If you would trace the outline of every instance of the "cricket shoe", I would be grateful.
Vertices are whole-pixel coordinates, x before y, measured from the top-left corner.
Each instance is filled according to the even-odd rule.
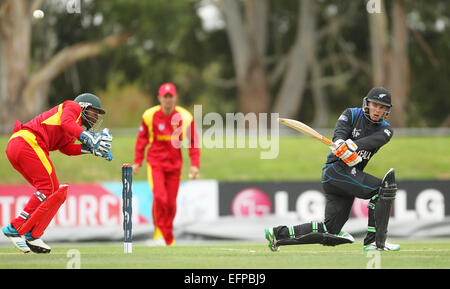
[[[162,238],[150,239],[145,242],[145,243],[147,246],[154,247],[159,247],[166,246],[166,244],[164,238],[160,237]]]
[[[268,242],[269,242],[268,246],[271,251],[276,252],[280,251],[279,245],[278,247],[277,244],[277,240],[273,231],[273,228],[269,228],[268,230],[266,227],[265,232],[265,237]]]
[[[25,234],[25,237],[26,243],[33,253],[50,253],[51,249],[51,247],[46,244],[39,238],[35,238],[31,236],[31,232],[29,232]]]
[[[10,224],[9,225],[2,228],[2,231],[5,236],[8,237],[17,249],[24,253],[28,253],[30,252],[30,248],[28,247],[26,243],[23,239],[19,234],[17,230]]]
[[[393,244],[386,242],[384,248],[379,248],[377,247],[375,242],[369,244],[364,246],[363,249],[365,251],[373,251],[377,250],[382,251],[399,251],[400,249],[400,245],[398,244]]]

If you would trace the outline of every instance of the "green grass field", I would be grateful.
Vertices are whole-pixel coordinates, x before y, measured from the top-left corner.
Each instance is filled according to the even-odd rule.
[[[239,148],[231,149],[221,148],[202,149],[200,179],[215,179],[223,181],[319,180],[321,176],[321,169],[329,151],[328,147],[308,137],[286,136],[280,137],[278,156],[273,159],[261,159],[260,154],[263,149]],[[450,179],[450,164],[448,156],[448,149],[450,145],[450,136],[445,137],[395,137],[373,157],[365,171],[381,178],[390,167],[395,167],[397,179]],[[65,156],[59,152],[51,152],[50,156],[56,169],[58,178],[61,182],[74,183],[112,181],[120,181],[121,175],[121,164],[126,163],[132,163],[134,158],[135,136],[119,136],[114,137],[112,152],[115,158],[111,163],[90,155],[74,157]],[[14,170],[8,161],[4,152],[9,137],[3,136],[0,140],[0,184],[15,184],[26,183],[22,176]],[[183,179],[187,179],[187,167],[189,163],[187,152],[184,150],[183,154],[185,158]],[[134,176],[134,180],[146,180],[145,168],[139,175]]]
[[[19,252],[8,243],[0,243],[0,268],[48,268],[63,269],[74,264],[79,264],[81,268],[153,268],[172,269],[177,268],[200,269],[204,268],[219,269],[248,269],[321,268],[339,269],[346,268],[366,268],[374,265],[383,268],[450,268],[450,239],[428,240],[391,240],[401,243],[402,249],[398,252],[381,252],[378,256],[362,251],[361,241],[354,244],[335,247],[324,247],[319,245],[297,246],[286,246],[278,253],[270,252],[265,242],[203,242],[199,244],[185,244],[181,242],[174,247],[148,247],[138,243],[134,245],[132,254],[124,255],[121,243],[72,243],[50,244],[53,248],[50,255],[24,254]],[[215,179],[223,181],[315,180],[319,181],[322,167],[329,149],[316,141],[306,137],[289,136],[280,138],[278,158],[267,160],[260,159],[260,149],[203,149],[201,161],[201,179]],[[365,171],[381,177],[390,167],[395,167],[397,179],[450,179],[450,163],[448,157],[448,149],[450,145],[450,136],[444,137],[395,137],[375,155]],[[92,156],[70,157],[54,151],[50,155],[55,166],[60,182],[77,183],[112,181],[120,181],[122,163],[132,163],[134,156],[135,136],[119,136],[114,137],[113,147],[114,161],[108,162]],[[10,165],[4,152],[9,137],[3,136],[0,140],[0,184],[22,184],[27,182]],[[134,176],[134,180],[146,180],[145,168],[139,175]],[[185,159],[183,179],[186,179],[187,154],[184,150]],[[75,262],[73,252],[79,253],[79,263]]]
[[[259,243],[243,241],[216,241],[179,245],[172,247],[149,247],[135,243],[132,254],[123,254],[122,243],[79,243],[73,244],[63,243],[54,245],[51,254],[46,255],[32,254],[22,254],[14,248],[5,246],[0,246],[0,268],[21,269],[43,268],[50,269],[63,269],[77,266],[82,269],[230,269],[286,269],[290,268],[329,269],[362,269],[366,268],[399,269],[423,269],[450,268],[450,240],[441,239],[413,240],[391,240],[400,243],[403,248],[397,252],[363,252],[360,240],[353,244],[330,247],[318,245],[282,246],[280,252],[271,252],[265,242]]]

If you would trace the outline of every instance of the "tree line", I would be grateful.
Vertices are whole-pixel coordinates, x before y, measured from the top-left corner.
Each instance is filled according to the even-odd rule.
[[[449,85],[450,9],[445,0],[414,1],[402,0],[333,1],[329,0],[228,0],[166,1],[162,0],[142,1],[110,0],[106,1],[26,0],[0,0],[0,128],[2,133],[10,132],[15,119],[26,121],[47,108],[86,91],[96,92],[108,103],[128,103],[112,110],[114,114],[139,115],[146,107],[155,103],[157,89],[161,83],[169,81],[178,84],[181,105],[204,104],[203,112],[278,112],[280,116],[298,119],[319,128],[333,126],[336,118],[347,106],[361,106],[362,99],[371,87],[384,86],[393,94],[393,108],[390,121],[394,127],[428,127],[449,126]],[[46,15],[41,19],[34,18],[32,12],[40,8]],[[212,27],[207,25],[207,15],[216,15]],[[67,9],[74,3],[78,3],[78,9]]]

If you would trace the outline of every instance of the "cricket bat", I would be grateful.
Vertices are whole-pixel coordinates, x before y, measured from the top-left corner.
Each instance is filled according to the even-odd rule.
[[[283,118],[277,118],[280,123],[285,125],[311,137],[316,139],[329,146],[333,148],[335,148],[335,146],[333,142],[329,139],[323,136],[315,130],[310,127],[307,125],[299,121],[291,119]]]

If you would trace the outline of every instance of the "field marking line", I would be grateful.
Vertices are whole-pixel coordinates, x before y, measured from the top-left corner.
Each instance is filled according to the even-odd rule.
[[[249,249],[244,249],[228,248],[210,248],[213,250],[231,251],[235,251],[255,253],[257,251]]]

